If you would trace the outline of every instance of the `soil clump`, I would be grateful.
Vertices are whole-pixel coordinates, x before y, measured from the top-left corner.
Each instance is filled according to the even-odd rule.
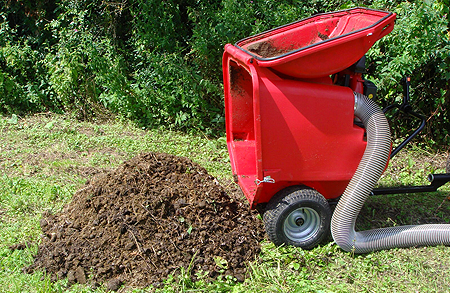
[[[254,53],[264,58],[270,58],[278,56],[289,52],[293,49],[289,50],[275,47],[270,41],[266,41],[264,42],[258,42],[250,45],[246,48],[251,52]]]
[[[31,272],[37,269],[44,269],[54,280],[68,277],[70,283],[105,283],[109,289],[116,289],[122,284],[135,287],[157,286],[171,274],[179,274],[180,268],[189,269],[193,279],[197,272],[208,272],[207,278],[214,278],[221,274],[230,275],[242,281],[245,277],[247,262],[254,260],[260,251],[260,242],[264,237],[264,230],[261,222],[242,200],[227,194],[217,180],[208,174],[204,168],[186,158],[156,153],[146,153],[138,156],[124,163],[115,170],[94,179],[74,195],[72,202],[65,207],[62,212],[52,215],[47,213],[40,222],[43,237],[33,264],[25,270]]]

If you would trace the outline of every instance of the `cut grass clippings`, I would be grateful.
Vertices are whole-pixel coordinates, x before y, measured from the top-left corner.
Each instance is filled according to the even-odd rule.
[[[0,292],[107,292],[104,285],[94,289],[86,285],[66,286],[66,279],[53,284],[43,271],[25,275],[21,270],[32,263],[40,241],[41,233],[39,223],[43,213],[60,211],[64,205],[70,202],[73,194],[96,175],[112,170],[124,161],[144,152],[161,152],[187,157],[205,167],[210,174],[216,177],[230,190],[235,189],[231,174],[225,138],[212,139],[199,135],[191,135],[170,131],[141,129],[128,122],[112,120],[100,123],[81,122],[64,116],[54,115],[36,115],[19,119],[0,117],[0,245]],[[188,276],[188,268],[179,268],[179,277],[169,276],[162,289],[149,289],[124,288],[120,290],[134,292],[200,292],[383,292],[447,292],[450,285],[450,247],[429,247],[389,250],[360,255],[344,252],[331,242],[309,251],[291,247],[275,247],[270,243],[263,243],[262,255],[249,265],[251,275],[242,283],[223,275],[210,284],[200,275],[194,283]],[[447,183],[438,193],[379,196],[369,198],[358,219],[357,228],[364,229],[410,224],[433,223],[448,223],[450,219],[449,187]],[[427,184],[426,175],[433,172],[444,173],[447,154],[413,147],[397,154],[379,183],[383,186],[393,186],[409,184]]]

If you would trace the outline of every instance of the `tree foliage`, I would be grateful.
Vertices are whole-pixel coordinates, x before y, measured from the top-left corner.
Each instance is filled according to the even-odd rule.
[[[448,144],[450,124],[448,112],[450,89],[449,0],[414,2],[387,0],[360,1],[286,0],[277,1],[263,0],[244,1],[232,0],[121,0],[117,1],[83,0],[39,0],[35,1],[0,0],[0,111],[5,114],[19,114],[47,111],[75,113],[79,118],[91,118],[104,112],[109,111],[134,120],[146,127],[165,127],[177,129],[201,131],[209,135],[223,132],[223,99],[221,61],[224,45],[262,31],[318,13],[358,6],[365,6],[393,11],[399,15],[394,31],[375,45],[368,53],[368,76],[378,85],[380,101],[385,105],[399,99],[399,81],[404,74],[411,74],[413,87],[413,105],[429,118],[427,137],[440,144]],[[409,130],[410,124],[400,124],[400,131]]]

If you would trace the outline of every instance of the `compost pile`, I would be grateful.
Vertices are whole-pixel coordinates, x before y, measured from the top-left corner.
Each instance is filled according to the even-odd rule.
[[[95,178],[75,194],[72,202],[60,213],[54,215],[46,214],[40,223],[44,235],[33,265],[26,270],[45,269],[55,280],[67,277],[70,284],[91,282],[95,283],[118,284],[141,287],[152,285],[158,286],[170,274],[178,274],[181,268],[187,269],[191,267],[190,275],[195,278],[197,272],[208,272],[207,278],[213,278],[221,274],[230,275],[241,281],[245,278],[247,261],[253,261],[260,250],[260,242],[264,236],[262,224],[248,208],[247,204],[227,194],[215,178],[207,174],[206,170],[188,159],[165,154],[149,153],[140,155],[124,163],[115,170],[102,176]]]

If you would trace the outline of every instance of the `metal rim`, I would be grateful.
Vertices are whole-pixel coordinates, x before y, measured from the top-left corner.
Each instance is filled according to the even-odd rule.
[[[308,240],[315,235],[320,228],[320,217],[317,211],[311,208],[307,207],[301,207],[293,211],[288,215],[283,224],[283,230],[287,238],[293,241],[298,242],[303,242]]]

